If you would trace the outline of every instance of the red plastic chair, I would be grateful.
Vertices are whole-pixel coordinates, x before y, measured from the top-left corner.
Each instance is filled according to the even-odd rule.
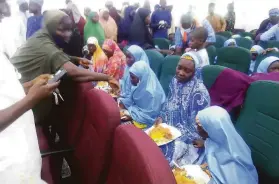
[[[107,182],[106,184],[177,184],[168,163],[160,149],[143,131],[137,128],[132,125],[122,125],[117,128],[114,136],[114,140],[112,162]]]

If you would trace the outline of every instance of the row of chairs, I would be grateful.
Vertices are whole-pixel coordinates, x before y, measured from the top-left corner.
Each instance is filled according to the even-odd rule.
[[[62,147],[70,147],[74,150],[65,155],[64,153],[54,156],[50,155],[43,158],[42,178],[50,184],[63,182],[68,184],[72,183],[95,184],[103,183],[112,184],[134,183],[139,184],[145,183],[150,184],[162,183],[163,184],[174,184],[176,183],[170,167],[161,151],[155,143],[141,130],[133,126],[125,125],[120,125],[120,113],[117,104],[111,96],[104,92],[93,88],[92,83],[77,84],[71,81],[63,80],[59,88],[65,100],[50,116],[53,117],[51,122],[52,126],[51,130],[56,132],[60,139],[58,143],[53,143],[56,148],[58,144]],[[48,127],[44,127],[45,132],[40,128],[37,129],[41,151],[53,148],[52,144],[53,140],[49,139],[48,132]],[[61,161],[64,157],[70,167],[72,176],[67,179],[60,179],[61,167]]]
[[[259,81],[251,84],[246,95],[245,101],[235,125],[236,128],[240,134],[249,146],[251,148],[253,161],[257,168],[260,176],[261,183],[278,183],[279,175],[279,161],[278,157],[279,153],[279,146],[278,142],[279,136],[279,115],[278,111],[279,107],[279,83],[268,81]],[[209,90],[219,75],[225,68],[221,66],[207,66],[203,68],[202,74],[205,85]]]

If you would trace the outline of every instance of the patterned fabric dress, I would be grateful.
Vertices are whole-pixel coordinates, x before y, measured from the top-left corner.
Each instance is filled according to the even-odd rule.
[[[175,77],[170,84],[170,91],[167,100],[162,109],[161,116],[164,122],[179,129],[183,135],[175,141],[161,147],[162,151],[169,162],[175,161],[177,165],[195,164],[199,164],[203,161],[204,155],[204,149],[197,149],[192,145],[192,141],[200,138],[197,132],[195,124],[195,119],[198,112],[203,109],[210,105],[210,97],[207,90],[203,84],[199,76],[199,70],[196,70],[195,76],[189,81],[185,83],[179,83]]]

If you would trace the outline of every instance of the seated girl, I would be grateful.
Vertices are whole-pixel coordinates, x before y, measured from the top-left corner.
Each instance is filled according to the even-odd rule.
[[[162,118],[163,122],[175,127],[181,131],[182,136],[173,142],[161,147],[162,150],[165,156],[170,163],[174,162],[180,166],[188,164],[199,163],[203,162],[204,154],[203,149],[196,149],[193,145],[193,141],[200,138],[196,130],[195,125],[195,118],[198,112],[203,109],[210,105],[210,98],[207,90],[200,78],[199,72],[200,68],[195,68],[199,62],[196,58],[194,53],[190,52],[183,55],[180,60],[176,69],[176,76],[172,80],[170,84],[170,91],[166,102],[163,107],[160,117]]]
[[[130,78],[132,86],[131,89],[131,94],[129,99],[124,100],[120,98],[120,107],[128,110],[130,115],[125,119],[126,121],[133,120],[141,125],[146,125],[141,128],[147,128],[152,126],[155,120],[158,116],[161,110],[162,106],[165,101],[165,94],[162,87],[157,78],[155,74],[149,66],[145,61],[138,61],[131,66],[129,70]]]
[[[205,140],[204,144],[205,150],[205,160],[207,163],[212,177],[209,183],[212,184],[234,184],[238,183],[245,184],[258,184],[258,175],[255,167],[252,160],[251,155],[251,151],[250,149],[240,135],[236,131],[228,113],[220,107],[216,106],[212,106],[199,112],[196,120],[197,126],[197,130],[200,136]],[[200,147],[203,147],[201,143]]]
[[[259,65],[257,69],[257,73],[266,73],[279,72],[279,58],[274,56],[270,56],[270,57],[265,58]]]
[[[228,39],[226,42],[225,40],[224,47],[237,47],[237,43],[236,43],[235,39]]]
[[[115,41],[108,39],[106,39],[102,47],[103,49],[103,50],[109,59],[107,65],[107,67],[109,71],[106,71],[113,77],[117,80],[121,79],[123,77],[125,68],[126,66],[126,57],[122,51],[120,49]]]
[[[249,70],[249,75],[251,75],[254,71],[256,60],[258,56],[264,52],[264,50],[261,46],[257,45],[254,45],[251,49],[250,51],[252,56]]]
[[[129,47],[125,53],[126,55],[126,66],[124,71],[124,75],[120,81],[121,89],[120,98],[121,96],[122,101],[125,101],[125,99],[129,100],[130,98],[132,85],[131,82],[129,70],[131,66],[135,63],[139,61],[144,61],[149,67],[149,62],[148,58],[146,54],[142,48],[136,45],[133,45]]]

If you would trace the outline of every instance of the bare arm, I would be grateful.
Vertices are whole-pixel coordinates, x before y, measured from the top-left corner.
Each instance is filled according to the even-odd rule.
[[[77,81],[78,82],[83,82],[100,81],[108,81],[112,78],[109,76],[104,74],[92,72],[82,68],[79,68],[72,63],[70,62],[68,62],[64,64],[63,67],[67,72],[68,75],[73,78],[73,80]]]

